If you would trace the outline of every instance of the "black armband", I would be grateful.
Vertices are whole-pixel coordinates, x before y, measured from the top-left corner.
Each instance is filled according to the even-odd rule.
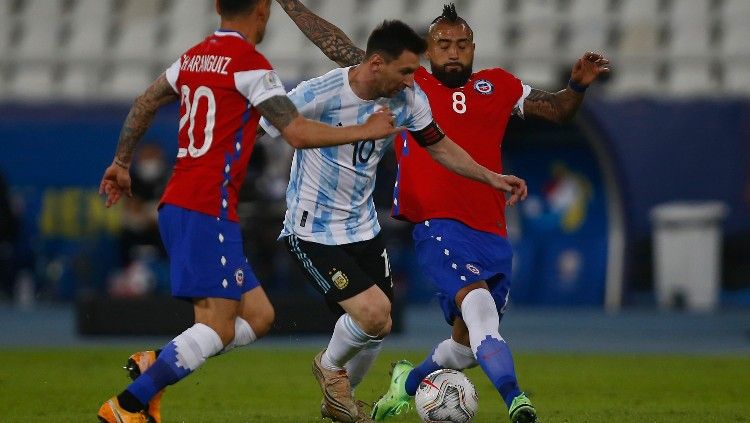
[[[410,131],[411,134],[420,146],[425,147],[433,145],[441,140],[446,136],[436,123],[437,122],[433,121],[423,129],[416,131]]]

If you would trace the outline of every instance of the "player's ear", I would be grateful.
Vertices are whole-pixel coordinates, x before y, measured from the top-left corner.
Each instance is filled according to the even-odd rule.
[[[384,57],[379,53],[375,53],[367,60],[374,71],[378,71],[382,68],[385,63]]]
[[[271,4],[271,0],[260,0],[256,6],[255,12],[258,16],[262,22],[266,22],[270,18]]]

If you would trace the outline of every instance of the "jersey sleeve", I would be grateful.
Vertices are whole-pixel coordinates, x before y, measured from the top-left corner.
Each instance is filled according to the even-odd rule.
[[[307,91],[307,82],[302,82],[288,93],[287,96],[295,106],[300,114],[307,118],[315,118],[314,114],[315,110],[315,101],[308,101],[309,96],[305,96],[305,92]],[[268,135],[275,138],[281,135],[280,131],[275,127],[264,117],[260,119],[259,124]]]
[[[256,106],[271,97],[286,94],[285,90],[281,81],[275,71],[268,69],[251,70],[235,72],[234,77],[236,89],[249,100],[252,105]]]
[[[519,116],[519,117],[523,118],[524,116],[523,106],[526,99],[530,93],[532,88],[528,85],[521,83],[522,89],[522,93],[520,97],[515,104],[513,111],[513,115]]]
[[[179,91],[177,85],[177,81],[179,76],[179,72],[181,67],[181,58],[178,58],[172,65],[167,68],[165,72],[165,76],[170,85],[175,92],[179,94]]]
[[[427,96],[416,83],[413,90],[414,95],[409,100],[409,105],[410,114],[404,123],[404,125],[410,132],[414,132],[422,130],[432,123],[434,119],[431,110]]]

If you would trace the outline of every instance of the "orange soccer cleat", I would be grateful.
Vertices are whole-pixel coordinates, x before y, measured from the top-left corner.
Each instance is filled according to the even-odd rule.
[[[99,422],[104,423],[151,423],[154,421],[143,412],[132,413],[125,410],[121,407],[116,396],[106,401],[100,408],[97,415]]]
[[[149,368],[156,360],[157,355],[155,351],[141,351],[133,354],[128,358],[126,366],[124,367],[128,372],[128,376],[133,380],[134,380]],[[163,388],[152,398],[148,405],[147,413],[154,423],[161,423],[160,404],[164,392]]]

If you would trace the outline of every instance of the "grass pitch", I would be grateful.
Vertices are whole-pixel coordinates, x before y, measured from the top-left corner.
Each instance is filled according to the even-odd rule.
[[[516,354],[516,365],[522,388],[529,392],[544,422],[681,422],[750,422],[750,357],[735,357],[648,355]],[[277,350],[262,348],[249,348],[211,359],[204,367],[178,384],[168,389],[163,402],[162,415],[165,422],[321,422],[318,411],[321,396],[310,370],[314,350]],[[79,348],[75,349],[0,350],[0,422],[94,422],[96,412],[103,401],[121,391],[129,383],[122,366],[131,351],[122,349]],[[426,351],[394,351],[386,349],[357,391],[357,397],[372,402],[387,388],[389,363],[403,357],[418,363]],[[499,397],[480,370],[476,368],[466,372],[478,389],[480,408],[475,422],[507,422],[507,412]],[[389,420],[395,422],[420,422],[415,412]]]

